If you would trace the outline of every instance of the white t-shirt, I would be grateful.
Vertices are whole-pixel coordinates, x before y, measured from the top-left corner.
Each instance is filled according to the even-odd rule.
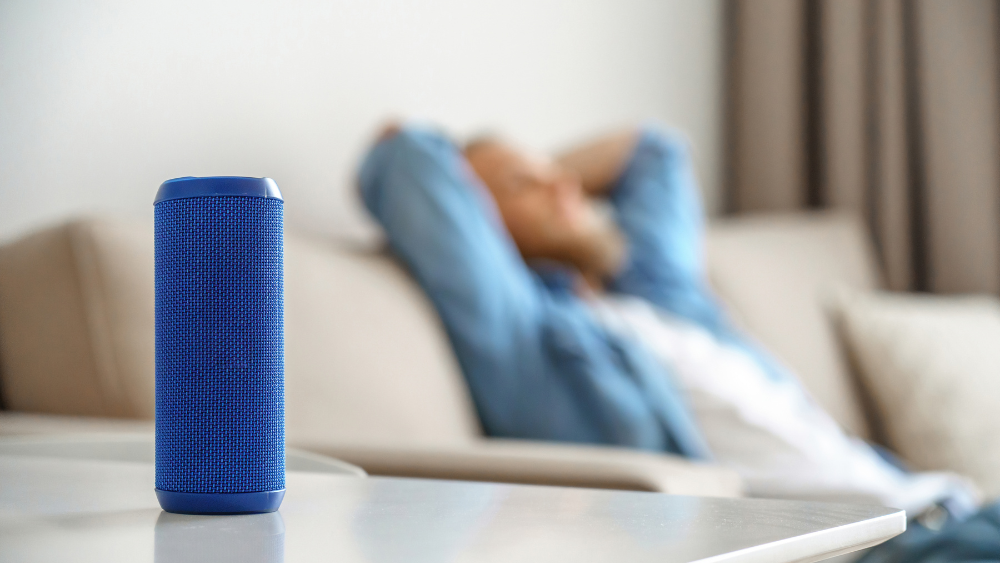
[[[957,475],[946,473],[905,473],[886,462],[864,441],[847,435],[827,413],[814,402],[797,380],[774,381],[747,353],[721,342],[705,329],[669,314],[638,298],[622,296],[602,296],[590,302],[596,317],[608,330],[642,342],[671,373],[684,394],[717,462],[733,468],[743,477],[748,493],[752,496],[850,502],[873,502],[906,510],[911,516],[946,498],[971,510],[979,501],[972,484]]]

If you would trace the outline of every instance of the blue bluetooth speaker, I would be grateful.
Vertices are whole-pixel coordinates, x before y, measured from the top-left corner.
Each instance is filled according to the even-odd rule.
[[[186,177],[166,181],[160,186],[154,201],[155,233],[156,493],[161,507],[170,513],[225,514],[271,512],[277,510],[285,493],[284,431],[283,236],[283,200],[275,182],[267,178],[218,177],[200,178]]]

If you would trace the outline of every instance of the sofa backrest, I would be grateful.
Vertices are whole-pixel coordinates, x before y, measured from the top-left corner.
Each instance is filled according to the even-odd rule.
[[[710,229],[707,243],[709,278],[714,288],[737,322],[796,373],[814,397],[842,426],[861,437],[872,438],[872,430],[863,395],[841,346],[827,308],[837,288],[874,289],[880,284],[873,250],[862,225],[854,215],[831,213],[802,213],[798,214],[743,216],[716,222]]]
[[[456,444],[474,440],[480,433],[470,398],[437,317],[422,293],[399,267],[383,256],[349,250],[288,233],[285,248],[286,320],[286,425],[289,443],[415,443]],[[104,220],[80,220],[31,235],[0,249],[0,381],[6,410],[136,418],[153,417],[154,344],[153,303],[153,245],[151,224]]]
[[[437,316],[417,286],[394,261],[382,254],[350,250],[324,240],[286,235],[286,408],[289,442],[327,443],[418,442],[445,444],[474,440],[480,433],[471,400]],[[0,248],[0,388],[7,410],[140,418],[153,417],[153,250],[151,224],[106,220],[80,220],[32,235]],[[713,285],[738,322],[799,374],[819,402],[845,427],[862,436],[871,435],[860,395],[823,307],[823,296],[837,283],[864,289],[878,285],[873,255],[860,224],[848,215],[811,215],[746,217],[715,222],[708,236],[709,274]]]
[[[482,435],[471,398],[436,312],[419,287],[397,263],[384,254],[349,250],[328,242],[289,235],[286,239],[286,397],[289,438],[309,444],[393,442],[451,444],[472,440]]]
[[[6,409],[31,412],[133,418],[152,418],[154,406],[153,377],[152,231],[145,225],[96,221],[76,221],[65,225],[47,229],[0,248],[0,388]]]

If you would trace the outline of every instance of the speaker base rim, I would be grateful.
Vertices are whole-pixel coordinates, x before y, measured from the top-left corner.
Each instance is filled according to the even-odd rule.
[[[284,497],[285,489],[247,493],[188,493],[162,490],[156,487],[155,491],[159,504],[164,511],[181,514],[244,514],[267,513],[277,511]]]

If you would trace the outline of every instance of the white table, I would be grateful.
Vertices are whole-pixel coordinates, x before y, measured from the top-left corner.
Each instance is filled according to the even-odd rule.
[[[151,445],[138,439],[60,444],[51,440],[42,444],[0,439],[0,561],[155,561],[159,563],[214,561],[271,562],[329,561],[344,562],[618,562],[769,562],[815,561],[882,542],[906,529],[904,511],[869,506],[744,499],[717,499],[634,492],[393,478],[365,477],[351,466],[302,457],[289,463],[286,497],[278,513],[243,516],[184,516],[161,512],[153,492],[153,467],[149,459]]]

